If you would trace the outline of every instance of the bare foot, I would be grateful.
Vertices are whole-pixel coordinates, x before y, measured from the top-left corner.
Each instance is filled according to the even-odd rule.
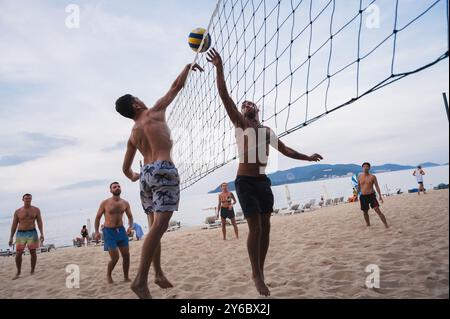
[[[30,273],[30,275],[35,275],[33,274],[35,273],[33,269]]]
[[[160,288],[165,289],[172,288],[173,286],[164,275],[156,277],[155,276],[155,281],[154,281]]]
[[[131,284],[130,289],[141,299],[152,299],[152,297],[148,288],[147,284],[142,285],[137,283],[136,280]]]
[[[132,281],[128,278],[124,278],[124,281],[122,282],[130,282]]]
[[[266,285],[262,279],[258,278],[253,278],[255,285],[256,288],[259,294],[263,296],[270,296],[270,291],[268,287]]]
[[[114,282],[111,276],[107,276],[107,281],[109,284],[113,284]]]
[[[16,274],[15,277],[12,278],[12,280],[18,280],[16,279],[20,278],[20,273],[18,274]]]

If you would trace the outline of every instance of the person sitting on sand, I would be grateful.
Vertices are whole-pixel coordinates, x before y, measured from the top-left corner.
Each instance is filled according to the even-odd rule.
[[[387,229],[389,227],[387,223],[385,215],[381,211],[379,207],[380,206],[377,200],[375,191],[373,190],[374,185],[379,196],[381,203],[385,202],[383,201],[382,195],[376,176],[370,173],[371,164],[367,162],[362,163],[363,173],[358,176],[358,186],[357,193],[361,192],[360,199],[361,210],[363,211],[365,220],[368,227],[370,226],[370,221],[368,213],[369,209],[369,205],[378,215]]]
[[[418,194],[419,196],[421,191],[422,192],[426,195],[426,191],[424,187],[423,175],[425,175],[425,173],[421,166],[422,165],[420,165],[416,167],[418,168],[414,170],[413,175],[414,176],[415,176],[417,181],[419,185],[419,189]]]
[[[103,229],[104,243],[104,251],[108,251],[111,259],[107,268],[107,279],[108,283],[113,283],[112,272],[119,259],[119,251],[123,260],[123,267],[124,281],[129,283],[129,267],[130,263],[129,244],[129,240],[122,219],[124,213],[128,216],[129,228],[132,229],[133,223],[133,218],[129,203],[120,197],[121,191],[121,186],[117,181],[110,184],[110,192],[112,193],[112,197],[102,201],[98,210],[95,220],[95,240],[100,240],[101,236],[99,230],[100,221],[103,215],[105,216],[105,221]]]
[[[234,210],[233,207],[237,202],[235,198],[233,193],[228,191],[228,183],[222,183],[221,186],[222,191],[219,195],[219,200],[217,210],[217,218],[220,212],[221,222],[222,226],[223,240],[226,240],[226,219],[229,218],[233,226],[236,238],[239,238],[238,233],[238,228],[236,223]]]
[[[14,280],[20,277],[21,273],[22,256],[26,247],[29,249],[31,257],[31,275],[34,275],[37,258],[36,250],[44,241],[43,223],[41,215],[40,209],[31,205],[32,199],[32,194],[24,194],[22,198],[24,206],[16,210],[14,214],[9,242],[9,246],[13,246],[13,238],[16,233],[16,255],[15,259],[17,270],[16,276],[12,279]],[[35,227],[36,222],[41,236],[39,238]]]

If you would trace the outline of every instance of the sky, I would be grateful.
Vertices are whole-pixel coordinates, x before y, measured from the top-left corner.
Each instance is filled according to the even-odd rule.
[[[122,175],[121,166],[132,122],[121,117],[114,111],[114,101],[126,92],[137,95],[149,105],[165,93],[182,68],[194,59],[194,52],[187,46],[186,36],[195,27],[206,26],[216,1],[197,0],[185,1],[121,1],[117,0],[69,1],[50,0],[22,1],[0,0],[0,125],[0,217],[10,216],[21,203],[22,193],[33,193],[36,204],[49,213],[82,209],[95,211],[100,201],[109,196],[109,182],[119,181],[123,188],[123,196],[139,208],[138,184],[133,184]],[[283,139],[288,145],[305,153],[320,153],[325,157],[324,163],[358,163],[368,160],[376,164],[395,163],[414,165],[426,161],[441,163],[448,162],[449,147],[448,125],[441,94],[448,90],[448,59],[440,64],[383,89]],[[223,180],[230,181],[235,177],[236,163],[232,163],[209,176],[187,191],[185,195],[202,193],[214,188]],[[68,28],[66,6],[76,4],[80,9],[79,28]],[[403,60],[419,58],[425,51],[434,49],[410,41],[410,47]],[[284,169],[307,164],[278,156],[275,169]],[[433,45],[442,38],[442,29],[429,35]],[[139,157],[132,166],[138,171]]]

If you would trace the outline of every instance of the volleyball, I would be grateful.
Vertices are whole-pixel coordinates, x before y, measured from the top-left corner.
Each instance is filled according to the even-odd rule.
[[[202,53],[207,51],[210,48],[211,44],[211,37],[210,35],[206,33],[206,29],[202,28],[197,28],[193,30],[192,31],[189,35],[188,43],[192,50]],[[202,48],[200,48],[201,43],[204,37],[205,37],[205,39]]]

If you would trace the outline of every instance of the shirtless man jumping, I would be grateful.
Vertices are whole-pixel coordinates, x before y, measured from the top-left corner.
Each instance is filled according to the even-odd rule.
[[[366,162],[362,164],[363,173],[359,175],[358,180],[358,186],[357,193],[361,192],[360,199],[361,209],[364,214],[364,218],[368,227],[370,226],[370,221],[368,213],[369,209],[369,204],[372,209],[374,209],[387,229],[389,227],[387,223],[385,215],[380,211],[378,200],[377,202],[376,194],[373,188],[375,186],[377,192],[379,196],[379,200],[384,203],[381,192],[376,176],[370,173],[371,164]]]
[[[267,252],[269,247],[270,223],[270,218],[273,211],[274,198],[271,188],[271,182],[264,172],[267,162],[267,157],[270,145],[286,156],[294,159],[317,162],[321,160],[322,156],[315,154],[308,156],[300,153],[286,146],[275,134],[270,128],[262,126],[258,118],[259,108],[251,101],[243,101],[240,112],[229,94],[226,85],[222,60],[219,54],[214,48],[208,52],[208,61],[217,68],[217,83],[219,94],[226,111],[236,130],[236,137],[240,155],[240,160],[235,185],[238,198],[249,228],[247,245],[252,271],[252,275],[257,291],[262,295],[267,296],[271,294],[265,283],[264,266]],[[266,155],[261,158],[260,153]]]
[[[103,229],[104,243],[104,251],[108,251],[111,259],[107,268],[107,282],[113,284],[112,273],[119,259],[119,251],[122,256],[123,262],[123,267],[124,281],[129,282],[130,280],[128,275],[130,262],[129,243],[127,232],[124,228],[122,218],[124,213],[127,215],[129,224],[129,229],[132,229],[133,223],[133,217],[131,212],[130,205],[126,200],[120,198],[121,190],[120,184],[117,181],[110,184],[110,192],[112,193],[112,197],[102,201],[95,219],[95,234],[94,239],[98,241],[102,238],[99,232],[100,221],[103,215],[105,216],[105,221]]]
[[[132,129],[127,145],[127,149],[123,164],[123,172],[133,182],[140,180],[140,192],[143,208],[151,222],[150,232],[146,236],[143,245],[139,269],[131,288],[139,298],[150,299],[151,295],[147,283],[149,269],[153,261],[155,272],[155,283],[162,288],[172,287],[171,283],[167,280],[162,271],[160,263],[161,246],[160,241],[167,228],[174,211],[178,210],[180,192],[178,172],[171,158],[172,141],[170,135],[170,130],[166,122],[166,110],[184,86],[190,70],[197,71],[204,71],[200,66],[188,64],[182,71],[165,96],[158,100],[152,108],[148,108],[141,100],[129,94],[118,99],[116,103],[116,109],[122,116],[132,119],[135,123]],[[144,156],[144,165],[141,169],[141,174],[134,172],[131,168],[137,149]]]
[[[14,214],[9,242],[9,246],[12,246],[14,234],[16,234],[16,257],[15,259],[17,270],[16,276],[12,279],[15,280],[21,276],[22,256],[27,245],[30,252],[31,258],[31,275],[34,274],[37,258],[36,249],[40,247],[40,243],[44,242],[43,224],[39,208],[31,205],[32,198],[32,194],[24,194],[22,199],[24,203],[24,206],[16,210]],[[40,239],[35,228],[36,222],[40,233]]]

